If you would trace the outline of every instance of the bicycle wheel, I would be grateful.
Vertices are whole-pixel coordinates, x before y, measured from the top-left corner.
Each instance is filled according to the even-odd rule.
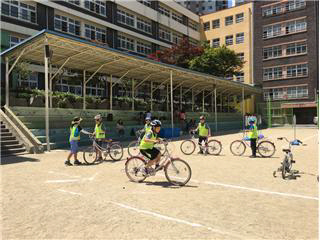
[[[162,156],[165,154],[166,149],[165,144],[155,144],[154,147],[157,147],[155,148],[159,149],[160,152]]]
[[[135,156],[139,154],[139,145],[138,141],[133,141],[129,143],[128,148],[128,153],[130,157],[133,156]]]
[[[239,140],[235,140],[237,141],[233,141],[230,146],[230,150],[233,155],[240,156],[244,154],[246,149],[246,146],[243,141]]]
[[[166,165],[165,170],[165,175],[168,181],[174,185],[184,186],[190,180],[191,176],[191,169],[189,165],[184,161],[180,159],[173,159]]]
[[[194,142],[191,140],[186,140],[182,142],[180,148],[182,152],[186,155],[188,155],[192,154],[195,150],[196,146]]]
[[[209,154],[214,155],[219,155],[222,149],[222,145],[219,141],[215,140],[212,140],[208,141],[207,145]]]
[[[110,153],[109,151],[109,156],[110,156],[112,160],[117,161],[121,160],[123,156],[123,149],[121,145],[116,143],[114,144],[112,144],[109,149]]]
[[[91,146],[87,148],[83,151],[83,158],[86,163],[87,164],[91,164],[95,163],[95,162],[97,159],[96,148],[93,146]]]
[[[141,171],[145,165],[145,160],[137,156],[133,156],[126,161],[125,166],[125,171],[127,176],[131,181],[136,182],[141,182],[145,180],[146,178],[142,172]]]
[[[286,177],[288,165],[288,162],[286,158],[285,158],[282,164],[282,178],[285,179]]]
[[[269,141],[263,141],[259,142],[259,143],[257,147],[258,153],[263,157],[269,157],[273,156],[276,150],[275,151],[275,147],[273,143]]]

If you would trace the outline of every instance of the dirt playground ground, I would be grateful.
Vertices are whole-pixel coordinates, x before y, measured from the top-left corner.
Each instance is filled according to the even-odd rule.
[[[249,158],[251,152],[249,147],[243,157],[233,156],[230,152],[230,143],[234,140],[241,138],[241,134],[232,134],[215,137],[222,142],[223,148],[221,156],[206,156],[195,153],[189,156],[183,155],[180,150],[180,141],[172,142],[170,146],[173,150],[173,156],[178,156],[187,161],[192,169],[192,180],[184,187],[171,186],[167,181],[162,170],[154,177],[148,177],[144,183],[134,183],[129,181],[124,171],[126,152],[122,161],[116,162],[108,161],[97,165],[65,167],[64,162],[69,151],[58,150],[42,154],[3,158],[1,167],[2,207],[2,239],[175,239],[223,239],[318,239],[319,229],[319,184],[316,178],[318,171],[318,128],[298,128],[296,137],[308,145],[295,147],[293,151],[296,163],[293,167],[301,172],[301,176],[295,180],[283,180],[280,175],[274,179],[272,172],[278,168],[283,156],[282,148],[287,146],[286,141],[277,141],[277,137],[282,136],[293,139],[293,130],[289,128],[275,128],[262,131],[264,135],[274,141],[277,150],[273,158]],[[84,161],[80,153],[79,158]]]

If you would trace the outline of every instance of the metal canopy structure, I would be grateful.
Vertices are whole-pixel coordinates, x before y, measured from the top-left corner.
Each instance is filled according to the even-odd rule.
[[[242,101],[245,95],[256,95],[262,94],[262,89],[249,85],[228,80],[214,76],[158,62],[104,46],[89,41],[48,30],[44,30],[27,39],[15,46],[1,53],[1,57],[4,58],[6,65],[6,105],[9,106],[9,75],[17,62],[23,60],[40,65],[43,65],[45,69],[45,80],[48,84],[45,85],[45,93],[48,93],[48,88],[51,87],[51,81],[63,67],[69,69],[82,71],[84,76],[83,81],[83,92],[84,98],[83,107],[85,110],[85,88],[87,83],[92,79],[95,74],[110,76],[111,79],[110,92],[113,86],[112,81],[112,77],[134,79],[138,80],[138,84],[132,84],[132,95],[134,95],[134,91],[142,84],[146,82],[154,83],[158,86],[164,85],[170,85],[171,95],[171,110],[173,110],[173,98],[172,91],[180,87],[182,99],[182,88],[189,88],[184,92],[191,91],[194,98],[193,90],[197,94],[209,95],[228,91],[232,95],[242,96]],[[48,53],[46,54],[46,47],[48,52],[48,47],[53,54],[50,61],[51,64],[59,67],[57,71],[48,78]],[[154,91],[151,84],[151,96]],[[88,78],[85,77],[85,73],[91,76]],[[10,68],[8,63],[13,63]],[[109,108],[112,109],[112,101]],[[46,102],[47,111],[48,109],[48,103]],[[110,102],[112,97],[110,94]]]

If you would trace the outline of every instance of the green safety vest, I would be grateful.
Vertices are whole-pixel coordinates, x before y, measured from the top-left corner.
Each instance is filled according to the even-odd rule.
[[[146,124],[145,124],[144,128],[146,133],[147,132],[151,130],[151,125],[149,124],[150,125]]]
[[[198,127],[199,132],[199,136],[203,136],[204,137],[208,136],[209,132],[210,131],[206,128],[206,124],[204,123],[203,127],[200,122],[199,124]]]
[[[102,130],[102,123],[98,124],[97,125],[96,123],[95,128],[96,139],[104,139],[105,137],[105,132],[106,131]]]
[[[250,133],[249,137],[252,139],[257,139],[258,137],[257,126],[255,125],[253,125],[253,128]]]
[[[145,139],[145,137],[143,137],[140,143],[140,149],[152,149],[154,147],[154,143],[150,142],[146,142]],[[146,133],[146,135],[149,131],[152,135],[151,139],[154,140],[156,140],[157,136],[157,134],[155,134],[150,130]]]
[[[78,126],[78,124],[74,125],[72,125],[74,126],[70,128],[70,136],[69,140],[71,141],[74,140],[79,141],[80,139],[80,133],[78,133],[78,136],[75,136],[75,133]]]

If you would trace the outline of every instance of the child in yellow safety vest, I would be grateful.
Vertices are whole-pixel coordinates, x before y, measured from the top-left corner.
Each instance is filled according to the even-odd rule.
[[[96,142],[101,148],[103,144],[103,140],[105,140],[105,128],[103,123],[102,118],[100,114],[99,114],[94,117],[96,124],[95,123],[95,128],[93,133],[93,137],[94,135],[96,139]],[[98,160],[103,160],[102,153],[99,149],[96,149],[96,155],[98,158]]]
[[[197,132],[198,130],[199,139],[198,143],[200,147],[200,151],[197,153],[202,154],[203,154],[203,151],[201,147],[202,143],[203,140],[205,144],[205,146],[207,146],[208,138],[209,137],[211,136],[211,130],[208,124],[206,123],[205,122],[205,118],[206,117],[202,116],[200,118],[200,124],[199,122],[198,127],[193,131]],[[208,154],[208,150],[206,150],[206,154]]]
[[[71,149],[67,159],[65,162],[65,165],[69,166],[73,166],[72,165],[70,161],[71,158],[74,154],[74,165],[81,165],[82,163],[77,159],[78,147],[78,143],[80,139],[80,133],[83,132],[82,127],[81,129],[80,122],[83,120],[79,117],[75,117],[71,123],[70,128],[70,135],[69,140]]]
[[[257,143],[258,136],[258,132],[256,124],[256,120],[254,118],[250,118],[249,120],[250,126],[249,134],[250,142],[252,153],[251,158],[255,158],[256,157]]]

